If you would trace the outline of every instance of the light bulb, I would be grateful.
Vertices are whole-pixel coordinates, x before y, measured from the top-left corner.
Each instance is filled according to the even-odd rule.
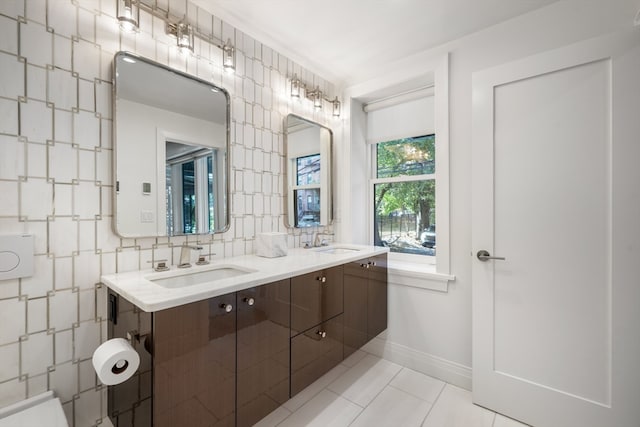
[[[231,43],[231,39],[228,39],[226,44],[222,47],[223,53],[223,67],[226,72],[231,74],[235,72],[235,49]]]

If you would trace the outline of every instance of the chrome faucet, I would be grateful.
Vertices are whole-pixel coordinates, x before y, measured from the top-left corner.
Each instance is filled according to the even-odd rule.
[[[178,268],[187,268],[191,267],[190,258],[191,250],[201,250],[204,248],[201,246],[192,246],[184,244],[181,248],[180,259],[178,266]]]
[[[317,232],[314,241],[313,245],[314,247],[327,246],[327,243],[325,239],[320,239],[321,234],[322,235],[327,236],[333,236],[334,234],[335,233],[321,232]]]

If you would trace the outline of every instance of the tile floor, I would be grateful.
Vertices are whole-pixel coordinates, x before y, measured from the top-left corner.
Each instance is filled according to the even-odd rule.
[[[299,427],[303,426],[336,427],[346,426],[359,427],[525,427],[525,425],[496,413],[472,404],[470,392],[362,351],[358,351],[261,421],[257,427]]]

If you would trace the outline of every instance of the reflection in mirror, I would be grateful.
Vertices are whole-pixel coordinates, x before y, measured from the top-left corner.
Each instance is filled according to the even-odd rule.
[[[323,226],[331,224],[332,218],[332,182],[331,178],[332,140],[332,133],[330,129],[319,124],[289,113],[285,121],[285,146],[287,166],[286,171],[287,193],[285,199],[287,226],[301,228]]]
[[[134,237],[213,233],[225,231],[228,227],[228,154],[229,98],[227,92],[207,82],[128,53],[120,52],[115,57],[114,131],[115,135],[115,175],[116,183],[115,206],[115,230],[123,237]]]

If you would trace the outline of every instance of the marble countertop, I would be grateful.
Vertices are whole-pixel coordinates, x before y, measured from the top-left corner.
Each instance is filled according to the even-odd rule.
[[[126,299],[146,312],[153,312],[186,304],[288,278],[339,265],[388,252],[388,248],[372,246],[345,244],[334,244],[326,247],[307,249],[298,248],[289,250],[287,256],[275,258],[266,258],[255,255],[249,255],[220,259],[203,266],[194,265],[187,269],[178,269],[175,265],[167,272],[156,272],[152,269],[107,275],[100,277],[103,283]],[[230,267],[251,272],[232,277],[218,278],[188,286],[174,287],[165,287],[153,282],[155,280],[193,274]],[[342,253],[332,253],[322,252],[331,248],[347,248],[353,250]]]

